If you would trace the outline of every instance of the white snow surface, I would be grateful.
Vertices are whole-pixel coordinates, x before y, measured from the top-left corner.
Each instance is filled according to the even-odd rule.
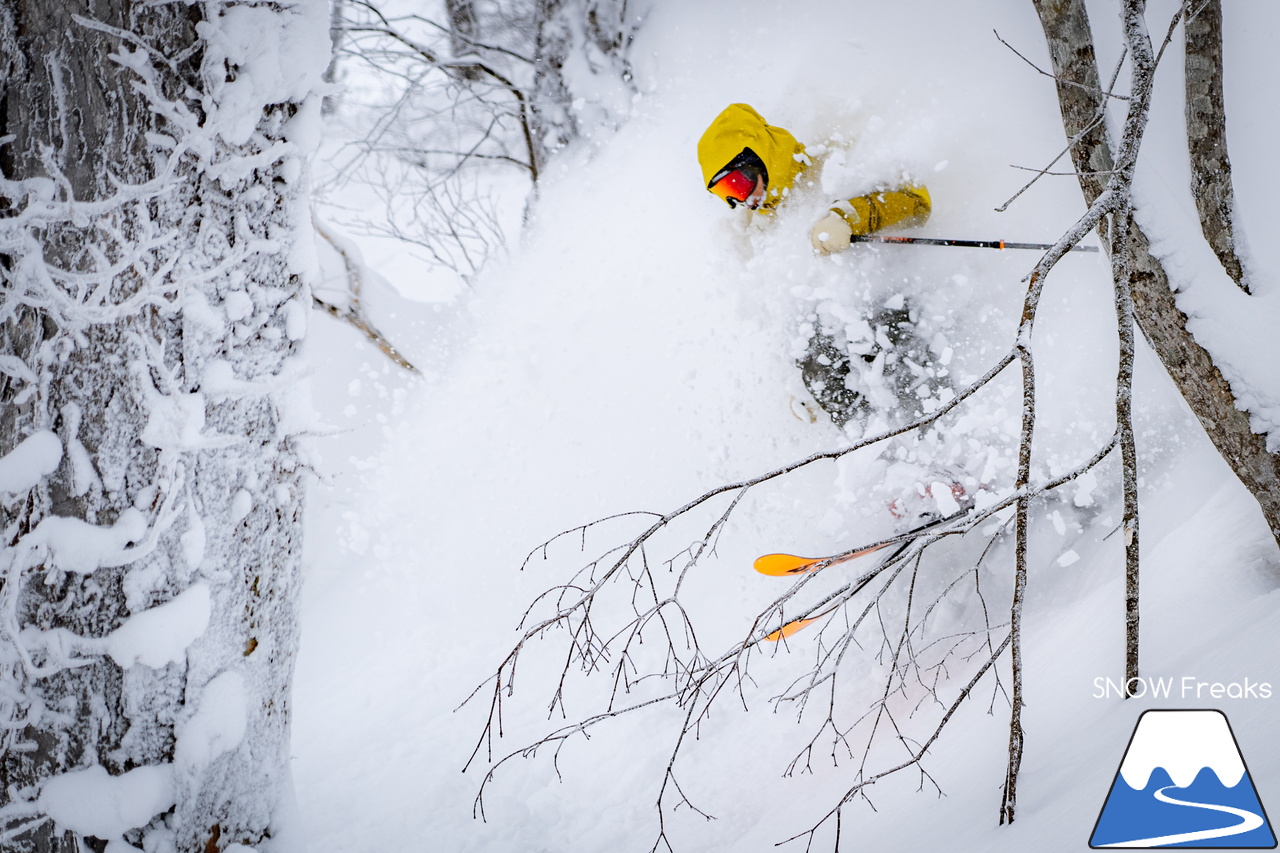
[[[197,33],[204,39],[208,68],[222,68],[224,63],[237,69],[233,79],[207,80],[211,94],[206,105],[210,118],[207,123],[231,146],[246,143],[258,125],[263,107],[269,104],[301,101],[312,92],[328,63],[328,57],[313,48],[326,42],[329,23],[328,4],[319,0],[286,1],[270,7],[246,4],[221,7],[217,18],[197,23]]]
[[[172,765],[166,764],[138,767],[117,776],[111,776],[103,766],[95,764],[85,769],[65,773],[45,781],[37,802],[38,809],[53,819],[59,828],[107,840],[115,840],[131,829],[146,826],[154,817],[170,808],[175,803]]]
[[[175,763],[177,772],[193,782],[197,781],[212,762],[223,754],[236,748],[242,742],[246,728],[246,691],[243,677],[237,672],[229,671],[218,674],[201,690],[195,713],[178,727],[175,749]]]
[[[141,435],[142,441],[159,449],[177,451],[219,447],[234,441],[226,436],[211,435],[204,433],[206,404],[205,394],[199,393],[161,394],[148,392],[148,422]]]
[[[105,639],[105,650],[124,669],[137,663],[154,668],[183,660],[188,646],[205,632],[211,615],[211,592],[208,584],[202,581],[194,584],[167,602],[132,615]]]
[[[138,557],[138,551],[134,547],[148,530],[147,518],[138,509],[128,508],[110,525],[95,525],[78,518],[51,516],[42,520],[33,531],[22,539],[23,544],[32,547],[44,547],[57,567],[63,570],[88,574],[101,567],[125,565]]]
[[[457,853],[652,849],[658,831],[654,806],[679,717],[662,711],[612,720],[584,739],[502,766],[487,788],[483,821],[472,810],[490,755],[480,738],[490,695],[463,705],[519,638],[515,627],[537,594],[566,581],[593,549],[635,529],[625,517],[591,532],[584,555],[575,536],[536,550],[559,532],[623,511],[675,509],[710,488],[848,443],[829,422],[793,415],[802,392],[793,361],[814,315],[866,335],[865,308],[906,298],[920,306],[956,379],[972,380],[1011,345],[1032,253],[868,246],[831,259],[811,255],[806,230],[834,193],[857,193],[907,176],[926,181],[935,204],[922,236],[1053,242],[1084,210],[1072,178],[1045,177],[1003,214],[994,211],[1030,177],[1010,165],[1044,167],[1064,146],[1053,85],[997,41],[993,29],[1033,61],[1049,66],[1032,4],[903,2],[656,1],[632,50],[640,93],[619,132],[599,131],[551,164],[524,242],[453,301],[426,292],[410,253],[362,253],[398,293],[371,279],[364,298],[380,326],[429,377],[415,383],[350,329],[320,317],[312,325],[318,407],[331,428],[308,509],[307,572],[295,700],[294,769],[302,820],[315,853],[405,849],[406,842]],[[1175,700],[1095,698],[1096,678],[1122,679],[1124,626],[1118,466],[1111,461],[1074,483],[1034,527],[1025,629],[1026,744],[1015,824],[995,821],[1008,744],[1008,702],[987,676],[928,753],[927,773],[885,778],[843,814],[850,850],[1083,850],[1140,711]],[[1280,685],[1280,559],[1257,507],[1212,448],[1147,350],[1139,352],[1135,398],[1142,460],[1142,675]],[[814,468],[745,501],[687,584],[703,640],[741,637],[751,617],[780,587],[749,568],[763,552],[832,553],[893,529],[888,503],[958,474],[986,507],[1008,491],[1017,432],[1019,382],[1012,372],[915,461],[863,453]],[[754,670],[760,687],[743,706],[724,703],[676,766],[681,788],[714,822],[685,807],[665,815],[675,851],[762,853],[814,824],[853,782],[857,759],[819,751],[809,773],[782,776],[817,724],[769,703],[809,663],[811,631]],[[1107,261],[1088,255],[1067,257],[1049,279],[1034,336],[1040,399],[1035,476],[1059,474],[1083,460],[1112,432],[1116,334]],[[712,116],[732,101],[747,101],[827,159],[823,173],[771,224],[750,224],[701,188],[693,147]],[[1275,280],[1277,254],[1258,238],[1280,226],[1269,196],[1280,183],[1273,148],[1280,112],[1260,108],[1280,4],[1227,4],[1228,110],[1239,207],[1251,235],[1258,281]],[[556,662],[538,658],[536,644],[503,708],[505,736],[491,745],[496,760],[564,723],[545,714]],[[1273,699],[1214,700],[1189,696],[1175,707],[1224,707],[1263,795],[1280,781]],[[1191,207],[1183,175],[1160,172],[1179,156],[1181,105],[1160,101],[1144,149],[1139,198],[1163,179],[1182,216]],[[1196,280],[1197,318],[1238,307],[1203,252],[1187,248],[1181,281]],[[1265,395],[1272,339],[1244,325],[1229,361]],[[1090,4],[1104,74],[1121,44],[1115,4]],[[842,701],[873,700],[882,670],[869,652]],[[598,692],[576,682],[566,698],[570,715],[600,711]],[[1173,45],[1158,83],[1179,99],[1179,44]],[[992,577],[991,620],[1007,620],[1006,577]],[[1161,36],[1175,3],[1150,2],[1151,30]],[[957,550],[957,571],[977,556]]]
[[[35,486],[41,479],[54,471],[61,462],[63,453],[62,443],[55,434],[49,431],[37,431],[23,440],[11,451],[0,458],[0,491],[11,494],[24,493]]]
[[[1190,786],[1198,773],[1205,768],[1213,770],[1222,784],[1234,788],[1246,772],[1243,760],[1232,736],[1227,718],[1218,710],[1200,711],[1151,711],[1143,715],[1139,722],[1120,768],[1120,772],[1129,786],[1137,790],[1144,790],[1152,772],[1158,767],[1165,768],[1176,787]]]

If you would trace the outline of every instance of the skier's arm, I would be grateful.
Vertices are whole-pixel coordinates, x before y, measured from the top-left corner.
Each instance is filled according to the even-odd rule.
[[[926,221],[931,211],[931,201],[927,189],[922,186],[907,186],[898,189],[866,194],[833,206],[832,211],[840,215],[850,227],[852,235],[869,234],[894,225],[918,225]]]
[[[920,225],[927,219],[931,211],[931,201],[927,189],[922,186],[909,185],[898,189],[871,193],[842,202],[832,207],[829,213],[812,226],[810,237],[816,251],[825,253],[838,252],[848,248],[850,236],[869,234],[894,225]]]

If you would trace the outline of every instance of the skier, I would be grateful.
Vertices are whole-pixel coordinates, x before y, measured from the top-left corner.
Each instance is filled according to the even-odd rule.
[[[910,420],[924,414],[924,399],[937,396],[948,380],[934,367],[935,355],[912,321],[910,302],[900,296],[883,304],[867,318],[875,341],[852,346],[842,330],[827,331],[817,319],[804,356],[798,362],[804,384],[818,404],[841,429],[852,420],[866,427],[874,408],[892,408],[898,420]],[[813,164],[804,147],[788,130],[768,124],[756,110],[745,104],[731,104],[716,117],[697,143],[697,154],[705,187],[733,208],[742,207],[768,216],[781,209]],[[924,224],[931,212],[931,198],[925,186],[909,183],[836,202],[811,226],[809,236],[814,252],[825,255],[848,250],[853,235],[865,235],[893,226],[903,227]],[[896,557],[911,540],[967,511],[974,502],[956,475],[947,469],[888,459],[886,467],[896,466],[896,474],[883,480],[907,478],[903,485],[916,481],[887,503],[888,512],[905,528],[892,543],[899,545],[890,558]],[[772,554],[756,562],[758,572],[788,576],[808,571],[825,561]],[[804,627],[819,616],[794,621],[766,639],[775,641]],[[867,375],[872,375],[879,390],[873,403]],[[831,559],[835,563],[876,549],[869,549]]]
[[[785,202],[812,163],[803,146],[788,130],[768,124],[756,110],[745,104],[731,104],[714,119],[697,144],[697,154],[706,188],[734,208],[739,206],[770,215]],[[871,370],[896,397],[908,418],[921,414],[921,386],[925,384],[925,396],[938,389],[934,372],[920,367],[934,360],[927,343],[916,333],[910,318],[910,308],[905,301],[868,318],[878,341],[869,350],[851,355],[863,361],[862,370]],[[892,226],[921,225],[931,213],[931,199],[925,186],[910,184],[893,189],[886,189],[836,202],[810,229],[810,240],[816,253],[829,254],[848,250],[853,235],[864,235]],[[804,358],[798,362],[804,384],[817,403],[839,428],[854,419],[865,422],[873,407],[866,395],[850,388],[850,373],[854,368],[848,348],[817,324]]]
[[[758,112],[747,104],[732,104],[719,114],[699,140],[697,154],[707,189],[734,207],[741,204],[749,209],[771,212],[789,196],[797,180],[811,163],[802,144],[785,129],[768,124]],[[926,188],[918,185],[908,185],[895,189],[887,189],[838,202],[811,227],[810,236],[815,251],[826,254],[848,249],[852,235],[864,235],[895,225],[918,225],[928,219],[932,202]]]

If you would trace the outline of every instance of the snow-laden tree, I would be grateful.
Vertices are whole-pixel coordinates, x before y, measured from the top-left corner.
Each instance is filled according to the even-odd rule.
[[[307,409],[300,395],[311,261],[305,158],[318,137],[319,99],[312,94],[329,58],[325,2],[146,2],[139,0],[9,0],[0,6],[0,518],[4,529],[0,590],[0,847],[7,851],[117,850],[214,851],[237,845],[265,849],[285,833],[291,794],[288,775],[289,691],[295,652]]]
[[[614,124],[625,116],[634,93],[628,51],[639,20],[624,0],[448,0],[442,3],[408,3],[401,0],[345,0],[335,8],[335,36],[343,79],[349,87],[338,113],[344,144],[330,156],[332,168],[320,191],[328,216],[349,232],[393,237],[412,246],[428,264],[470,280],[506,240],[506,228],[519,217],[506,214],[534,194],[551,158],[599,125]],[[374,201],[354,209],[346,201],[354,193]]]
[[[1249,381],[1226,365],[1197,339],[1188,316],[1179,306],[1176,292],[1188,282],[1176,280],[1151,250],[1151,239],[1137,222],[1132,222],[1122,268],[1131,272],[1137,324],[1219,452],[1257,501],[1274,536],[1280,543],[1280,456],[1268,442],[1265,421],[1254,421],[1260,403]],[[1186,34],[1186,129],[1195,200],[1204,236],[1232,280],[1247,292],[1247,272],[1236,252],[1235,217],[1226,140],[1226,119],[1222,93],[1221,4],[1216,0],[1189,0],[1183,6]],[[1091,204],[1105,191],[1116,148],[1105,122],[1110,96],[1100,81],[1090,23],[1083,0],[1034,0],[1050,50],[1064,127],[1085,201]]]

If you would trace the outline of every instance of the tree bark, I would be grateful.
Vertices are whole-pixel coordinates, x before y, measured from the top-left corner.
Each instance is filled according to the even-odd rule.
[[[615,99],[623,92],[628,99],[634,90],[632,73],[627,55],[636,25],[629,20],[627,0],[536,0],[534,15],[534,66],[530,104],[533,135],[539,146],[539,170],[551,156],[577,138],[596,121],[606,118],[610,112],[601,99]],[[575,91],[564,70],[572,55],[605,84],[583,92]],[[615,89],[611,95],[605,95],[606,89]]]
[[[324,82],[332,87],[340,81],[342,75],[340,63],[340,56],[347,40],[345,0],[331,0],[329,32],[331,52],[324,76]],[[337,112],[340,102],[340,94],[331,88],[324,96],[322,104],[322,113],[327,116]]]
[[[573,46],[572,35],[563,14],[566,0],[536,0],[534,25],[536,35],[530,113],[531,130],[536,144],[536,170],[541,174],[546,161],[557,151],[563,148],[580,133],[575,112],[571,106],[572,96],[562,70]]]
[[[1150,252],[1150,240],[1136,223],[1132,223],[1121,267],[1129,271],[1137,324],[1216,448],[1259,505],[1274,537],[1280,545],[1280,456],[1267,451],[1265,436],[1252,432],[1248,414],[1237,407],[1233,392],[1208,352],[1194,340],[1185,314],[1179,309],[1165,269]],[[1049,45],[1064,127],[1068,140],[1081,136],[1071,152],[1086,203],[1093,203],[1113,168],[1110,141],[1101,122],[1091,127],[1104,105],[1089,23],[1083,0],[1033,0]]]
[[[242,70],[198,35],[197,26],[224,26],[228,8],[117,0],[12,0],[0,5],[0,139],[0,234],[0,456],[36,436],[61,447],[39,479],[0,500],[5,546],[0,558],[0,842],[5,851],[79,851],[121,841],[139,847],[213,853],[235,843],[254,845],[277,834],[288,785],[289,689],[296,646],[303,461],[287,395],[311,294],[289,257],[306,220],[297,144],[300,101],[275,100],[241,139],[220,103]],[[143,819],[91,820],[67,790],[103,802],[125,785],[144,785],[155,813]],[[327,53],[317,44],[318,79]]]
[[[1106,100],[1099,76],[1090,28],[1083,0],[1033,0],[1044,30],[1054,72],[1059,103],[1068,140],[1075,140],[1069,151],[1087,204],[1091,204],[1106,187],[1114,167],[1111,146],[1103,112]],[[1103,246],[1110,246],[1107,224],[1101,224],[1098,230]]]
[[[1234,229],[1234,197],[1226,136],[1226,122],[1223,89],[1222,10],[1220,0],[1199,0],[1188,12],[1185,21],[1185,113],[1192,178],[1192,189],[1204,236],[1228,274],[1246,293],[1250,292],[1245,270],[1237,253]]]
[[[452,57],[456,60],[460,57],[476,53],[474,45],[479,36],[479,24],[473,0],[446,0],[445,4],[449,25]],[[465,79],[473,81],[480,79],[483,73],[478,67],[460,68],[459,73]]]

